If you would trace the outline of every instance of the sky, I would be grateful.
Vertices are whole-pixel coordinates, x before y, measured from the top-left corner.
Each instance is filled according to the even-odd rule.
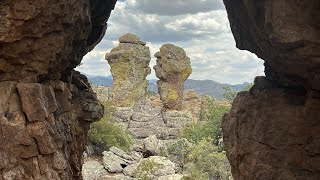
[[[163,44],[170,43],[182,47],[190,58],[193,71],[189,78],[201,80],[209,79],[223,83],[236,84],[240,84],[244,82],[252,82],[255,76],[264,75],[263,60],[259,59],[256,55],[246,51],[238,50],[235,46],[235,42],[231,32],[225,8],[223,4],[222,0],[122,0],[118,1],[108,21],[108,28],[105,36],[99,44],[90,52],[85,56],[82,62],[83,64],[76,69],[90,75],[95,75],[106,76],[111,75],[109,66],[105,59],[105,54],[118,45],[118,37],[129,32],[139,36],[142,40],[147,42],[147,45],[150,49],[152,58],[150,65],[152,72],[146,79],[156,79],[155,74],[152,67],[156,64],[156,58],[153,56]]]

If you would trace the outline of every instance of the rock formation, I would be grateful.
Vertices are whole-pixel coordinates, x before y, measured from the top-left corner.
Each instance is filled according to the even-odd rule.
[[[253,86],[249,92],[239,93],[234,102],[230,113],[224,117],[223,124],[224,143],[227,151],[227,155],[231,164],[234,178],[240,180],[262,179],[266,180],[277,179],[320,179],[320,83],[320,63],[319,59],[320,53],[320,29],[318,25],[320,21],[320,4],[318,0],[284,1],[272,0],[268,1],[240,0],[224,0],[228,14],[232,31],[239,49],[248,50],[256,54],[265,61],[265,71],[266,77],[257,77]]]
[[[76,1],[58,0],[54,2],[46,0],[40,0],[28,1],[24,0],[14,1],[0,1],[0,132],[0,179],[66,179],[81,179],[82,157],[86,142],[86,136],[91,122],[99,119],[103,113],[103,109],[93,93],[85,76],[72,70],[75,66],[79,64],[83,56],[95,46],[101,39],[107,27],[106,22],[115,4],[115,0],[106,2],[99,0],[90,0]]]
[[[95,85],[96,86],[92,86],[92,90],[96,93],[97,97],[100,101],[112,101],[112,87],[105,86]]]
[[[111,52],[106,54],[106,59],[111,67],[111,71],[113,78],[113,90],[112,95],[114,104],[119,107],[133,107],[136,103],[141,104],[145,104],[146,93],[148,82],[145,77],[151,72],[149,65],[151,59],[150,54],[149,48],[145,46],[145,42],[140,41],[140,38],[133,34],[129,33],[124,35],[119,38],[119,45],[111,50]]]
[[[190,62],[190,58],[186,56],[185,51],[181,48],[177,46],[170,44],[165,44],[160,48],[160,52],[156,52],[155,56],[157,59],[157,64],[153,67],[159,80],[157,81],[159,94],[163,103],[164,108],[178,110],[182,109],[183,94],[184,86],[184,82],[189,76],[192,72]]]
[[[176,165],[167,158],[160,156],[151,156],[147,158],[143,158],[142,154],[134,151],[130,152],[125,152],[120,149],[115,147],[111,147],[109,151],[103,151],[103,158],[101,163],[99,160],[93,159],[87,160],[84,165],[84,169],[83,174],[85,180],[99,179],[118,180],[124,180],[145,179],[149,177],[148,179],[164,180],[168,179],[179,180],[183,179],[183,176],[179,174],[175,174]],[[150,166],[151,163],[154,166]]]

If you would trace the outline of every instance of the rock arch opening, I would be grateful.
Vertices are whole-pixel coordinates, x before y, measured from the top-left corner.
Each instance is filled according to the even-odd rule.
[[[73,70],[87,52],[93,49],[104,35],[107,21],[116,1],[89,0],[71,1],[59,0],[55,3],[39,0],[31,1],[11,1],[5,0],[0,3],[0,45],[0,179],[81,179],[82,156],[90,123],[102,117],[102,108],[88,86],[87,78]],[[224,117],[223,126],[224,140],[234,179],[320,179],[319,132],[320,126],[319,45],[320,4],[317,0],[283,1],[274,0],[257,2],[253,0],[245,1],[224,0],[230,23],[231,29],[239,49],[246,49],[256,54],[265,61],[265,77],[258,77],[250,91],[238,95],[229,114]],[[191,26],[183,19],[167,25],[166,28],[188,30]],[[161,2],[152,10],[163,14]],[[185,38],[188,34],[178,34],[168,38]],[[196,5],[186,3],[186,10]],[[146,12],[151,11],[144,5],[141,9]],[[178,15],[174,7],[170,15]],[[132,8],[140,4],[132,3]],[[205,9],[210,6],[199,7]]]

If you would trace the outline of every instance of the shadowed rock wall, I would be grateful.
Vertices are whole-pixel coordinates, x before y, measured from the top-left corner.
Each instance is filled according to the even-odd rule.
[[[54,1],[46,0],[2,0],[0,4],[0,130],[0,180],[13,179],[81,179],[82,156],[90,123],[99,119],[103,113],[103,108],[97,100],[89,85],[86,77],[73,70],[80,62],[83,56],[99,42],[104,34],[107,26],[106,22],[116,2],[115,0],[106,2],[101,0],[58,0]]]
[[[266,77],[257,77],[253,86],[249,92],[240,92],[234,102],[230,113],[224,117],[223,124],[224,141],[234,178],[238,180],[263,179],[320,179],[320,83],[320,6],[320,2],[316,0],[287,1],[271,0],[267,1],[243,0],[224,0],[233,34],[239,49],[248,50],[256,54],[265,61],[265,71]]]

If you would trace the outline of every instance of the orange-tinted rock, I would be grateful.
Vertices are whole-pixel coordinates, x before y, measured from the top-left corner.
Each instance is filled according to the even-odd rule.
[[[62,179],[68,179],[79,178],[82,164],[82,153],[84,149],[86,141],[86,133],[89,128],[89,118],[93,121],[102,116],[102,108],[95,98],[90,90],[82,91],[73,85],[61,82],[59,87],[62,87],[63,91],[54,88],[51,84],[55,84],[58,82],[46,82],[45,84],[33,83],[0,82],[0,92],[4,92],[0,97],[5,103],[1,105],[0,118],[1,135],[0,138],[1,143],[0,148],[2,155],[0,158],[0,171],[5,173],[1,178],[8,179],[9,174],[13,174],[12,179],[19,179],[20,177],[34,177],[36,172],[29,171],[28,163],[34,158],[39,159],[39,155],[46,163],[44,168],[36,159],[36,168],[43,168],[52,174],[38,174],[39,178],[50,179],[55,174]],[[22,171],[16,174],[13,168],[20,164],[26,165],[18,168]],[[19,98],[13,101],[9,101],[12,97]],[[72,106],[72,104],[78,104],[78,106]],[[92,108],[86,108],[89,104]],[[73,94],[69,99],[69,94]],[[60,174],[63,173],[65,178]]]
[[[320,64],[319,58],[320,54],[320,29],[318,25],[320,21],[320,4],[318,0],[285,1],[271,0],[267,1],[241,0],[236,1],[224,0],[228,14],[232,31],[239,49],[246,49],[256,54],[265,61],[265,71],[266,77],[258,77],[250,91],[239,93],[234,102],[230,113],[224,117],[223,126],[224,142],[234,178],[239,180],[262,179],[266,180],[277,179],[320,179],[320,144],[318,140],[320,136],[320,88],[319,84]]]
[[[103,113],[103,109],[93,93],[85,76],[72,70],[80,63],[83,56],[95,46],[102,38],[107,26],[106,22],[117,0],[107,2],[100,0],[86,0],[80,1],[58,0],[53,2],[48,0],[36,0],[30,1],[24,0],[0,1],[0,131],[0,179],[69,179],[81,179],[82,157],[86,142],[86,138],[90,123],[99,119]]]

